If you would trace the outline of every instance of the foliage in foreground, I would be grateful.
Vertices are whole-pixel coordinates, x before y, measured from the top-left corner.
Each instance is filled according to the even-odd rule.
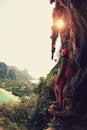
[[[30,99],[24,99],[24,98],[17,104],[10,103],[8,104],[3,104],[0,108],[0,114],[2,118],[2,123],[0,124],[6,128],[6,130],[44,130],[44,129],[49,123],[51,119],[52,118],[47,109],[48,109],[49,106],[54,99],[53,86],[54,88],[55,75],[52,73],[48,75],[47,78],[40,77],[40,81],[36,87],[35,86],[34,93],[31,94]]]

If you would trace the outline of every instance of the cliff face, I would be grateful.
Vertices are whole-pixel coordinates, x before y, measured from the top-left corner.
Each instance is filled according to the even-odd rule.
[[[87,129],[87,113],[87,100],[86,102],[87,96],[87,0],[51,0],[51,5],[54,1],[55,2],[55,6],[53,10],[52,16],[53,20],[52,33],[51,40],[52,38],[52,53],[54,53],[55,49],[56,40],[57,40],[59,33],[59,29],[54,27],[54,25],[57,19],[63,19],[64,23],[65,21],[65,26],[64,28],[60,30],[61,42],[61,48],[66,47],[71,50],[71,54],[74,58],[76,64],[76,68],[75,75],[68,81],[64,87],[63,94],[63,101],[62,108],[63,106],[63,111],[59,113],[54,124],[56,125],[51,129],[54,130],[77,130],[82,130]],[[75,111],[78,115],[77,117],[73,116],[66,111],[67,109],[71,109],[71,111]],[[67,124],[65,125],[63,127],[63,124]]]

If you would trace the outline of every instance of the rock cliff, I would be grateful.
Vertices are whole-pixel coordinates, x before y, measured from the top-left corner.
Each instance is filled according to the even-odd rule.
[[[54,121],[50,130],[83,130],[87,129],[87,99],[86,101],[87,97],[87,0],[50,0],[50,1],[51,4],[55,3],[55,6],[53,10],[52,16],[53,20],[53,24],[51,28],[52,30],[52,37],[51,35],[52,43],[52,60],[53,58],[53,54],[55,51],[55,46],[58,36],[60,32],[61,40],[61,48],[66,47],[71,50],[71,54],[72,56],[75,60],[76,66],[76,70],[74,75],[71,79],[67,81],[64,87],[63,94],[63,98],[62,111],[56,111],[57,116],[55,118],[55,114],[53,115]],[[55,22],[59,19],[64,19],[62,20],[66,23],[65,24],[64,28],[60,29],[59,29],[55,27]],[[70,112],[69,110],[71,110],[71,114]]]

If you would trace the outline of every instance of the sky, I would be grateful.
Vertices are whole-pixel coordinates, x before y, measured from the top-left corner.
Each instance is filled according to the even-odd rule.
[[[15,66],[19,69],[23,70],[24,69],[28,69],[28,73],[35,78],[39,78],[40,77],[45,76],[49,73],[52,68],[56,63],[52,60],[51,59],[51,41],[50,37],[52,32],[51,33],[52,19],[52,13],[54,6],[54,5],[49,3],[49,0],[4,0],[0,0],[0,60],[1,62],[5,62],[7,65],[11,65]]]

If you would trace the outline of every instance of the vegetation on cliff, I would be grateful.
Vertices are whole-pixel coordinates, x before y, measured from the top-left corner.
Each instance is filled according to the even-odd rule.
[[[5,63],[4,62],[0,62],[0,79],[3,78],[5,78],[15,80],[15,79],[22,80],[30,80],[35,79],[33,77],[29,75],[27,69],[25,69],[22,71],[17,68],[18,67],[13,66],[9,66]]]
[[[53,89],[55,77],[55,74],[51,73],[46,77],[48,78],[41,77],[39,83],[34,87],[33,91],[30,95],[30,98],[28,99],[22,98],[20,102],[21,103],[15,104],[11,102],[10,101],[7,105],[6,103],[1,105],[0,108],[0,113],[1,117],[0,124],[2,126],[8,130],[44,130],[47,125],[51,125],[49,123],[51,122],[52,118],[52,117],[47,110],[49,106],[54,99],[55,98],[53,93]]]
[[[25,96],[29,96],[30,95],[32,91],[34,86],[37,84],[33,83],[32,83],[29,81],[34,79],[34,78],[28,74],[27,70],[25,70],[21,71],[16,68],[18,67],[10,66],[9,66],[2,62],[0,62],[0,87],[5,89],[6,90],[10,91],[15,95],[21,97]]]

